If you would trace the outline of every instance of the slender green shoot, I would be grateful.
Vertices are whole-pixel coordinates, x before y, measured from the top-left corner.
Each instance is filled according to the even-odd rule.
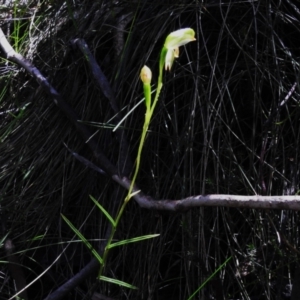
[[[214,277],[227,263],[228,262],[230,261],[232,257],[229,257],[229,258],[225,260],[225,262],[218,267],[202,284],[200,286],[188,299],[188,300],[192,300],[199,291]]]
[[[132,285],[119,280],[110,278],[105,276],[99,276],[99,278],[100,280],[115,284],[121,286],[126,287],[128,288],[137,290],[138,288]]]
[[[133,243],[142,241],[147,239],[151,239],[159,236],[161,234],[151,234],[149,235],[148,235],[137,237],[130,239],[124,240],[111,244],[106,248],[110,249],[119,246],[126,245],[130,243]]]
[[[105,209],[94,197],[90,195],[91,200],[95,203],[95,204],[102,212],[107,218],[115,229],[116,225],[116,224],[113,218]]]
[[[81,240],[85,245],[93,254],[96,257],[100,264],[103,264],[103,260],[96,250],[93,247],[85,237],[81,234],[79,230],[77,230],[75,226],[62,214],[61,215],[63,219],[74,232]]]

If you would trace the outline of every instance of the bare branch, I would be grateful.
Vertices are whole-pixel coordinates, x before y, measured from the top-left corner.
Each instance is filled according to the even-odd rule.
[[[279,195],[271,196],[249,195],[250,196],[220,194],[202,195],[190,196],[186,198],[177,200],[171,200],[167,199],[161,200],[155,200],[149,196],[144,194],[141,191],[133,197],[140,207],[155,210],[161,210],[177,212],[188,210],[195,207],[227,207],[261,209],[270,209],[293,210],[300,210],[300,196],[289,196]],[[128,190],[131,182],[125,177],[121,178],[115,175],[111,178]],[[137,186],[132,192],[138,191]]]
[[[210,206],[211,207],[227,207],[261,209],[269,209],[296,210],[300,210],[300,196],[261,196],[257,195],[249,196],[218,194],[191,196],[184,199],[178,200],[161,200],[157,201],[153,200],[149,200],[149,197],[138,194],[133,198],[138,202],[140,206],[149,209],[161,210],[176,211],[184,211],[196,207]]]

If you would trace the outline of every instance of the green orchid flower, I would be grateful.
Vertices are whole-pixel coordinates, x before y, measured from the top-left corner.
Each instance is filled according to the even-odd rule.
[[[192,41],[195,41],[195,33],[193,29],[189,28],[185,28],[173,32],[168,35],[165,41],[164,48],[166,52],[165,61],[165,70],[170,70],[174,61],[175,58],[179,57],[179,47],[184,45]]]

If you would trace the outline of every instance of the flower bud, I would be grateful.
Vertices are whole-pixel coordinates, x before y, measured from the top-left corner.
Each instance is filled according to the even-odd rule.
[[[141,70],[140,76],[141,80],[144,84],[150,84],[152,77],[152,73],[150,68],[145,65]]]

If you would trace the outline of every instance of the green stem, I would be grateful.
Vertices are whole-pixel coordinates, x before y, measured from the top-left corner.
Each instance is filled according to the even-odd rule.
[[[130,186],[128,192],[126,199],[125,197],[125,202],[127,202],[131,199],[132,195],[132,191],[137,177],[140,165],[142,150],[145,142],[146,134],[147,134],[151,118],[152,115],[150,110],[147,110],[145,117],[144,126],[143,124],[143,129],[141,137],[137,155],[135,170]]]
[[[163,69],[167,50],[164,46],[160,54],[159,69],[159,74],[157,88],[155,97],[153,103],[151,103],[151,89],[150,89],[144,85],[145,98],[146,102],[146,110],[145,119],[144,123],[141,137],[138,149],[134,174],[126,197],[121,207],[120,208],[116,217],[115,226],[113,226],[110,236],[107,242],[107,246],[105,248],[103,256],[103,263],[100,268],[99,276],[103,274],[105,267],[109,251],[109,246],[112,241],[120,220],[127,204],[132,197],[132,193],[137,176],[139,171],[142,152],[148,130],[151,119],[155,108],[158,101],[161,90],[163,85],[162,80],[163,82]]]
[[[157,88],[155,97],[153,103],[151,107],[151,118],[156,106],[163,84],[163,67],[164,67],[167,50],[167,48],[163,47],[163,48],[160,55],[159,68],[159,72]]]
[[[131,199],[132,195],[132,191],[137,177],[140,165],[142,151],[145,141],[151,119],[155,108],[158,101],[159,97],[163,84],[163,69],[165,61],[167,50],[164,46],[163,48],[160,55],[159,68],[159,72],[158,83],[155,97],[153,102],[151,106],[150,106],[146,104],[147,109],[146,112],[141,139],[140,142],[137,155],[135,170],[128,193],[125,199],[125,202],[127,202]],[[147,95],[145,95],[146,101],[151,103],[152,102],[147,100]]]
[[[123,215],[123,213],[127,204],[128,203],[124,201],[119,211],[118,212],[115,222],[115,226],[112,227],[112,230],[109,238],[106,245],[103,255],[103,264],[101,264],[99,272],[99,277],[103,274],[106,264],[107,259],[109,252],[109,245],[110,245],[112,241],[117,228],[122,215]]]

